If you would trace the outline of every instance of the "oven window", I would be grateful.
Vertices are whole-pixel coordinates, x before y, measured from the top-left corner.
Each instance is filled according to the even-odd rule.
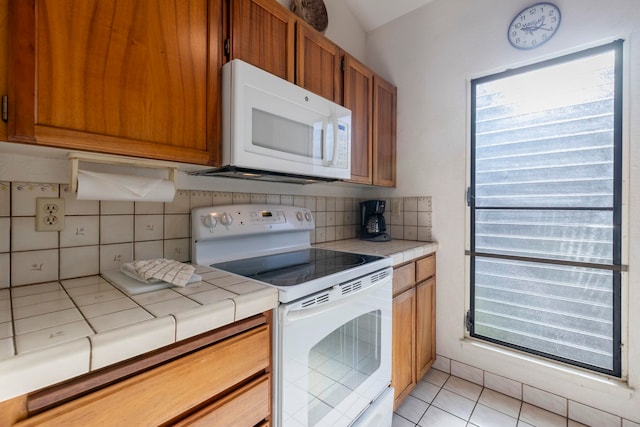
[[[381,310],[376,310],[362,315],[352,320],[335,330],[319,342],[310,350],[308,358],[308,372],[309,394],[308,414],[309,426],[314,426],[355,390],[380,367],[381,349]]]

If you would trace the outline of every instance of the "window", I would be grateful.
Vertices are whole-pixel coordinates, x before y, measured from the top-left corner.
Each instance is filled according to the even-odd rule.
[[[622,40],[610,44],[537,64],[473,80],[471,84],[471,185],[467,193],[470,210],[470,307],[467,324],[471,336],[610,375],[621,376],[621,272],[625,267],[621,265],[622,109]]]

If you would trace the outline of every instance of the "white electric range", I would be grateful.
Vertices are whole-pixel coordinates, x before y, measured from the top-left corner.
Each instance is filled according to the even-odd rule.
[[[279,426],[391,426],[393,407],[393,390],[390,386],[391,368],[391,337],[392,265],[391,258],[312,248],[309,233],[315,229],[312,213],[306,208],[274,205],[228,205],[193,209],[192,214],[192,259],[195,264],[210,266],[262,282],[278,289],[280,305],[274,314],[274,425]]]

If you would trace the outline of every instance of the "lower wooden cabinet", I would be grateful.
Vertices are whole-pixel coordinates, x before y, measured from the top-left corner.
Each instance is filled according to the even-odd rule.
[[[110,383],[87,394],[80,393],[71,400],[65,400],[43,411],[12,424],[16,426],[86,426],[90,425],[111,426],[155,426],[159,425],[240,427],[270,424],[271,416],[271,324],[267,321],[259,325],[235,334],[146,370]],[[161,357],[163,351],[173,354],[178,351],[173,347],[145,357]],[[78,389],[79,378],[62,387]],[[15,399],[29,407],[29,399],[32,395]]]
[[[416,384],[416,375],[414,367],[415,326],[416,293],[415,289],[410,289],[394,297],[392,308],[393,315],[392,344],[392,384],[395,390],[395,401],[402,401],[409,394]]]
[[[269,375],[264,375],[225,397],[211,404],[194,414],[174,424],[176,426],[209,427],[213,426],[230,427],[255,426],[267,418],[270,412],[271,390]]]
[[[435,360],[435,253],[414,261],[399,266],[394,269],[393,290],[392,369],[392,385],[395,389],[394,404],[395,410],[411,392],[417,383],[431,367]]]

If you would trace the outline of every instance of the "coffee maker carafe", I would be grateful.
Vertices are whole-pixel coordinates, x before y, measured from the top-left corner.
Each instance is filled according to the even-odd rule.
[[[360,203],[360,219],[361,224],[360,237],[363,240],[378,241],[387,241],[392,240],[386,232],[386,223],[383,215],[385,210],[385,201],[381,200],[370,200]]]

